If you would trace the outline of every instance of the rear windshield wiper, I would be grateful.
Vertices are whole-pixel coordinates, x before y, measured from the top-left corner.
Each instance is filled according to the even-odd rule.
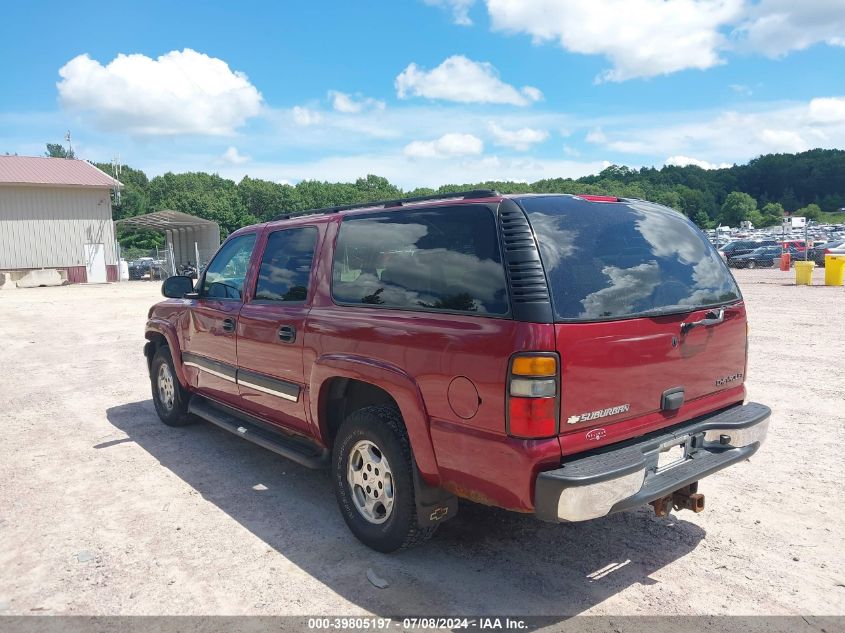
[[[695,307],[680,305],[676,305],[672,306],[668,306],[661,308],[657,308],[630,315],[630,318],[644,318],[662,316],[687,313],[694,311]]]

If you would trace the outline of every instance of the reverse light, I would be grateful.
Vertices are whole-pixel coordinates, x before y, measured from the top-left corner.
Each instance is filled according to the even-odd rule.
[[[559,371],[557,354],[545,352],[539,353],[521,354],[513,358],[510,365],[507,388],[507,431],[509,435],[522,438],[542,438],[555,436],[558,431],[559,407]]]

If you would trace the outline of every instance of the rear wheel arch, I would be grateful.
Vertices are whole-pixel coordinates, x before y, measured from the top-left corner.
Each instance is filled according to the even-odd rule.
[[[390,405],[398,410],[407,431],[414,457],[421,476],[430,485],[440,486],[440,476],[429,431],[429,419],[420,390],[414,379],[395,367],[363,357],[333,355],[319,358],[312,367],[309,391],[317,396],[310,401],[311,419],[325,445],[331,447],[338,429],[348,415],[366,406]]]
[[[325,439],[333,443],[339,429],[341,425],[349,415],[356,411],[369,406],[385,405],[400,410],[396,400],[384,389],[372,383],[340,376],[336,376],[325,381],[321,388],[319,408],[319,417],[321,430],[325,433]]]

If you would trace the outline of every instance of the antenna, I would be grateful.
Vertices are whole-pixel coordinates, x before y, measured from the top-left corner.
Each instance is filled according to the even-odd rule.
[[[65,135],[65,139],[68,143],[68,149],[67,156],[68,158],[72,158],[74,157],[71,139],[71,134],[70,130],[68,130]]]
[[[121,193],[119,185],[116,183],[119,181],[122,170],[122,166],[120,160],[120,154],[118,153],[112,160],[111,165],[113,173],[113,178],[115,179],[114,196],[115,204],[119,205],[121,202]]]

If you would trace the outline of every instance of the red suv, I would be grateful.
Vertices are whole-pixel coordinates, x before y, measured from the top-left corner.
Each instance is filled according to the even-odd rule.
[[[176,427],[200,417],[308,467],[330,468],[340,510],[351,531],[368,546],[387,553],[422,541],[457,511],[457,497],[526,513],[548,521],[582,521],[651,502],[659,516],[674,508],[703,509],[697,481],[754,453],[766,435],[770,410],[761,404],[744,404],[747,349],[746,311],[738,286],[714,247],[686,217],[670,209],[640,200],[568,195],[501,195],[494,191],[469,192],[323,209],[240,229],[226,240],[198,280],[176,276],[165,280],[162,291],[168,299],[150,308],[145,345],[155,406],[163,422]]]

